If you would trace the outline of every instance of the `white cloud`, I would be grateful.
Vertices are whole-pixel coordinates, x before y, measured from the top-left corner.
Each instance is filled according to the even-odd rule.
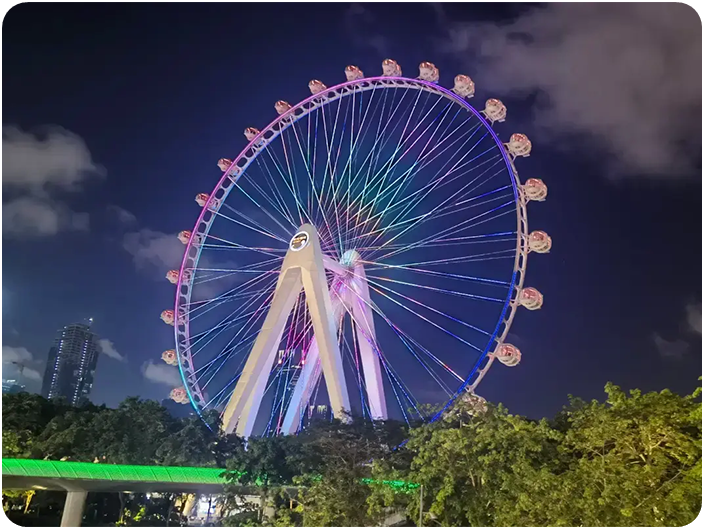
[[[65,201],[57,197],[57,193],[80,191],[87,180],[104,175],[104,169],[94,163],[85,142],[78,136],[58,126],[45,126],[36,132],[25,132],[15,126],[3,126],[2,163],[3,196],[10,197],[3,204],[3,234],[12,237],[39,237],[52,236],[63,231],[84,231],[88,229],[89,219],[88,214],[74,212]]]
[[[180,268],[184,253],[184,246],[178,239],[176,234],[169,234],[145,228],[138,231],[126,234],[123,240],[123,248],[132,255],[135,265],[140,269],[156,269],[162,279],[166,271]]]
[[[2,234],[11,237],[34,237],[51,236],[63,231],[87,231],[89,226],[89,214],[73,212],[67,205],[53,200],[48,197],[23,196],[2,205]]]
[[[168,234],[147,228],[135,232],[127,233],[123,240],[123,248],[132,255],[136,267],[152,275],[156,280],[163,281],[167,271],[181,268],[185,247],[178,239],[176,234]],[[197,300],[211,299],[234,287],[242,278],[236,274],[230,274],[224,273],[221,277],[215,280],[200,283],[193,288],[192,299]],[[237,263],[231,260],[225,260],[216,262],[207,256],[201,255],[198,264],[198,268],[213,268],[231,270],[237,269]]]
[[[8,364],[12,366],[12,370],[18,374],[14,376],[22,377],[28,381],[41,382],[43,377],[38,370],[29,365],[37,363],[30,351],[23,347],[18,347],[2,346],[2,360],[3,364]]]
[[[182,386],[182,381],[179,373],[178,368],[162,363],[155,363],[150,360],[142,365],[142,375],[148,380],[156,383],[163,384],[173,387],[177,387]]]
[[[98,340],[98,344],[100,352],[109,357],[118,361],[122,362],[126,362],[126,357],[118,352],[115,347],[112,341],[105,339]]]
[[[658,333],[653,334],[653,340],[659,353],[663,358],[680,359],[684,357],[688,353],[689,347],[688,343],[680,339],[673,341],[669,341],[661,337]]]
[[[536,125],[554,145],[571,133],[585,133],[610,155],[612,177],[616,173],[673,179],[692,169],[692,160],[682,154],[683,141],[699,152],[701,145],[701,22],[695,11],[683,3],[641,3],[619,4],[589,3],[555,3],[531,9],[511,22],[499,25],[485,22],[447,23],[447,40],[441,47],[464,63],[465,72],[473,76],[481,93],[522,95],[537,91],[546,97],[535,115]],[[440,24],[448,21],[441,13]],[[582,144],[585,151],[591,146]]]
[[[3,126],[2,165],[3,186],[17,187],[35,192],[49,185],[72,191],[78,190],[83,182],[92,177],[104,175],[104,169],[93,162],[91,154],[83,140],[75,134],[58,126],[51,125],[43,127],[38,133],[26,132],[15,126]]]
[[[690,330],[698,334],[702,334],[702,303],[696,304],[688,304],[686,307],[686,312],[687,316],[686,318],[687,324]]]
[[[116,218],[119,223],[125,226],[134,226],[137,222],[136,216],[129,211],[116,205],[109,205],[107,209],[108,213]]]
[[[3,363],[12,363],[16,362],[18,363],[33,362],[33,354],[23,347],[18,347],[2,346],[2,359]]]

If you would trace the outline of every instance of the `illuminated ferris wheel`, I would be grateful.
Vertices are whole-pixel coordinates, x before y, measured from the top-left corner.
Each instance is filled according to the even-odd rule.
[[[507,366],[517,366],[522,353],[505,340],[518,307],[540,309],[544,298],[536,289],[523,287],[528,252],[548,253],[552,241],[544,231],[527,232],[527,203],[546,199],[548,189],[541,180],[531,178],[521,185],[514,161],[531,153],[531,143],[524,134],[514,134],[503,144],[492,127],[506,118],[506,108],[498,99],[489,99],[480,113],[466,101],[474,95],[474,83],[467,75],[456,75],[452,91],[438,85],[439,71],[432,63],[422,62],[417,79],[403,77],[399,64],[387,58],[381,76],[367,77],[355,65],[345,68],[346,81],[330,88],[315,79],[308,84],[312,95],[295,106],[280,100],[274,105],[279,116],[262,130],[246,128],[247,145],[236,158],[218,160],[222,175],[212,192],[195,197],[202,210],[193,230],[178,234],[186,248],[181,268],[166,275],[176,286],[175,309],[162,312],[163,321],[175,327],[176,349],[163,352],[162,359],[178,368],[184,385],[171,391],[172,400],[193,406],[200,415],[209,408],[221,412],[223,430],[245,436],[295,433],[311,419],[311,413],[325,405],[336,418],[350,413],[371,418],[424,419],[421,403],[450,403],[464,393],[476,399],[475,389],[495,360]]]

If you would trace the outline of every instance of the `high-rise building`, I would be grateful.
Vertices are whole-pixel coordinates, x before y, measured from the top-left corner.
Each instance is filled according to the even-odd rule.
[[[77,406],[88,400],[93,384],[98,355],[98,342],[96,334],[91,331],[92,318],[86,323],[76,323],[68,325],[58,331],[54,345],[50,349],[42,387],[42,395],[47,398],[63,397],[72,405]]]

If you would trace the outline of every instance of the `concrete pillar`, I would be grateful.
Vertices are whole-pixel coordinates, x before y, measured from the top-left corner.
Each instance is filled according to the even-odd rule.
[[[79,527],[81,526],[87,495],[87,491],[68,491],[67,494],[61,520],[61,527]]]

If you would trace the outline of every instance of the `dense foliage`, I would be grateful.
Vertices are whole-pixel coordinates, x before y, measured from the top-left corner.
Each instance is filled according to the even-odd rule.
[[[76,409],[29,394],[3,395],[3,456],[120,463],[227,467],[229,514],[221,522],[227,526],[381,526],[394,515],[412,526],[418,523],[421,486],[424,506],[423,525],[464,526],[682,526],[695,519],[701,507],[702,489],[701,445],[702,423],[700,389],[683,398],[666,390],[656,393],[626,392],[608,383],[605,402],[586,402],[572,397],[568,406],[552,420],[533,421],[510,413],[501,405],[478,411],[470,402],[460,402],[438,422],[408,428],[392,421],[372,424],[361,419],[316,423],[298,436],[244,440],[212,432],[198,418],[174,419],[157,403],[129,398],[115,410],[91,405]],[[135,525],[179,525],[182,521],[173,497],[159,498],[156,503],[135,495],[115,503],[115,523]],[[7,494],[4,502],[17,504],[17,510],[31,510],[32,495]],[[247,503],[244,498],[254,492],[260,501]]]

